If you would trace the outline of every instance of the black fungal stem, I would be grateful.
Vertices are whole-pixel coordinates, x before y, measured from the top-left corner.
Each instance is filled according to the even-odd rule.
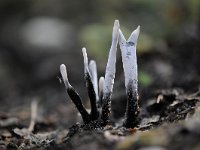
[[[96,103],[96,95],[93,84],[91,78],[89,74],[89,73],[88,71],[85,75],[86,86],[88,91],[88,95],[90,100],[91,106],[91,113],[90,113],[92,121],[93,120],[97,120],[99,116],[99,114]]]
[[[103,91],[99,92],[99,101],[97,103],[98,108],[101,108],[102,107],[103,97],[103,92],[101,92]]]
[[[138,123],[139,106],[138,103],[138,93],[136,89],[134,91],[131,85],[134,83],[130,82],[128,84],[126,94],[127,92],[127,104],[126,109],[125,120],[123,124],[123,126],[127,128],[131,128],[135,127]]]
[[[110,121],[111,106],[111,93],[107,94],[106,93],[103,97],[102,102],[103,102],[102,107],[102,112],[101,116],[102,124],[103,126],[107,125]]]
[[[75,105],[80,113],[82,117],[85,124],[86,124],[90,123],[91,119],[90,115],[89,114],[83,105],[81,101],[80,97],[73,87],[71,87],[67,88],[67,90],[68,94]]]

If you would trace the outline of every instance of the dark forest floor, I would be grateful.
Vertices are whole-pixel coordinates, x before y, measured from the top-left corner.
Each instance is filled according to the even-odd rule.
[[[0,128],[1,139],[0,148],[3,149],[66,149],[120,149],[118,150],[127,149],[139,149],[144,148],[161,149],[199,149],[200,147],[199,141],[200,137],[200,104],[199,106],[200,95],[199,91],[195,93],[187,94],[175,89],[173,90],[163,90],[158,93],[157,99],[153,100],[150,100],[148,104],[140,108],[141,112],[140,116],[141,120],[136,128],[128,129],[118,126],[108,125],[103,128],[93,128],[93,125],[82,125],[78,123],[73,125],[69,129],[65,128],[55,130],[56,120],[50,119],[52,116],[48,118],[40,118],[40,121],[36,122],[34,132],[29,131],[26,125],[29,121],[30,115],[28,109],[15,112],[9,114],[3,113],[0,114],[1,121],[0,119],[1,130]],[[32,113],[34,113],[34,107],[35,103],[32,103]]]

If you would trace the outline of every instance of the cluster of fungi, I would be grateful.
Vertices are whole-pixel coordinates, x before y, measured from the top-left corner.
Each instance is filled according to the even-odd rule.
[[[139,25],[136,30],[133,31],[128,40],[126,40],[120,28],[119,21],[115,20],[113,28],[112,38],[112,42],[109,54],[105,73],[105,77],[100,77],[98,83],[98,79],[96,62],[92,59],[88,64],[88,59],[87,55],[86,48],[82,48],[82,50],[84,61],[84,77],[86,86],[88,94],[90,100],[91,108],[90,114],[86,109],[83,104],[79,95],[69,82],[67,74],[67,70],[65,65],[63,64],[60,65],[60,70],[62,77],[64,83],[68,94],[74,104],[80,113],[83,120],[84,124],[89,124],[93,122],[97,122],[101,127],[105,126],[110,123],[111,105],[111,98],[113,90],[116,68],[116,56],[118,44],[119,44],[121,51],[125,80],[125,84],[127,99],[126,109],[124,123],[123,121],[123,126],[127,128],[134,128],[137,124],[138,116],[139,112],[138,99],[138,84],[137,61],[136,50],[138,35],[139,37],[140,27]]]

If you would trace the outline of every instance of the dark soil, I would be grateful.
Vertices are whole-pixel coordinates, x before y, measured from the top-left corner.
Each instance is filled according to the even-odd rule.
[[[94,123],[87,125],[76,124],[67,129],[61,129],[55,130],[55,125],[53,121],[48,122],[48,118],[44,118],[41,123],[36,123],[35,131],[32,133],[28,133],[22,134],[12,129],[17,128],[26,128],[25,122],[21,121],[24,118],[11,117],[17,114],[1,114],[1,144],[0,142],[1,149],[39,149],[100,149],[139,149],[145,147],[151,147],[163,149],[182,149],[199,148],[200,129],[199,125],[200,109],[199,104],[200,96],[199,92],[191,94],[180,93],[175,89],[173,90],[163,90],[158,93],[157,99],[152,100],[145,106],[141,107],[140,122],[136,128],[128,129],[115,125],[108,125],[105,127],[99,127]],[[183,144],[187,141],[187,145]],[[23,113],[27,113],[25,110]]]

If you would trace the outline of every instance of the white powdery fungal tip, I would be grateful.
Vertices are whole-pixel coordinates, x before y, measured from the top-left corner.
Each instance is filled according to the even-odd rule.
[[[122,45],[126,44],[126,40],[120,28],[119,30],[119,44],[123,44]]]
[[[95,61],[93,60],[92,59],[89,63],[89,69],[91,76],[92,80],[95,81],[93,80],[97,80],[97,66]]]
[[[119,30],[119,43],[121,51],[122,57],[123,66],[124,70],[125,78],[125,85],[127,89],[129,84],[133,90],[137,90],[138,86],[138,81],[137,64],[137,60],[136,51],[137,41],[139,34],[140,30],[140,26],[139,25],[135,31],[134,29],[127,42],[121,30]]]
[[[104,81],[104,77],[100,77],[99,82],[99,93],[102,93],[103,91]]]
[[[114,22],[114,28],[119,29],[120,25],[119,22],[120,21],[116,19]]]
[[[82,50],[84,61],[84,71],[85,73],[88,72],[88,61],[87,52],[85,47],[83,47]]]
[[[105,82],[103,89],[103,93],[105,94],[112,93],[114,81],[116,69],[115,63],[116,65],[116,55],[118,42],[119,34],[119,26],[120,28],[119,21],[117,20],[115,20],[113,29],[112,38],[112,42],[110,50],[107,64],[106,69],[105,76],[105,80],[104,84]]]
[[[89,64],[89,70],[90,72],[93,85],[96,96],[97,101],[98,99],[98,81],[97,70],[97,66],[95,61],[93,60],[91,60]]]
[[[138,26],[131,34],[128,40],[126,41],[129,42],[135,42],[133,43],[137,44],[137,40],[140,32],[140,26]]]
[[[120,27],[119,20],[115,20],[113,28],[112,39],[113,40],[112,43],[115,44],[115,42],[118,42],[119,30]]]
[[[63,81],[65,85],[66,89],[70,88],[71,86],[68,80],[67,71],[66,66],[63,64],[61,64],[60,67],[60,72],[62,76]]]

